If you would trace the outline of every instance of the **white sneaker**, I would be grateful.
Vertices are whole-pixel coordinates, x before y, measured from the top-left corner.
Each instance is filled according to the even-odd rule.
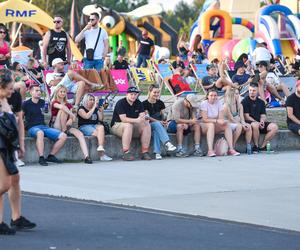
[[[171,142],[167,142],[165,145],[167,151],[169,152],[173,152],[177,149]]]
[[[15,161],[15,165],[18,167],[26,166],[25,165],[25,164],[22,160],[18,159]]]
[[[104,155],[100,157],[100,160],[103,161],[110,161],[114,160],[110,157],[104,154]]]
[[[162,160],[162,158],[161,154],[155,154],[155,159],[158,160]]]
[[[99,145],[97,149],[98,152],[105,152],[105,150],[103,146],[101,145]]]

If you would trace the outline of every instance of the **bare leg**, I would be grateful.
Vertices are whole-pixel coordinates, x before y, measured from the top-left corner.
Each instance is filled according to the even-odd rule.
[[[150,122],[145,122],[141,124],[140,123],[140,128],[139,128],[141,132],[141,139],[140,137],[142,148],[142,153],[147,152],[148,152],[151,138],[151,127],[149,123]]]
[[[242,126],[239,122],[234,132],[233,133],[233,146],[235,149],[236,143],[238,140],[242,132]]]
[[[78,139],[80,146],[81,149],[83,153],[84,157],[85,158],[89,156],[88,149],[85,139],[85,138],[82,132],[75,128],[72,128],[69,130],[71,134],[72,134]]]
[[[201,128],[199,123],[195,123],[197,124],[194,124],[193,128],[194,132],[194,143],[196,144],[200,144],[201,134]]]
[[[178,145],[182,145],[183,143],[183,133],[185,128],[187,128],[187,125],[185,124],[177,124],[177,133],[176,131],[177,143]]]
[[[36,137],[36,148],[39,156],[43,156],[44,154],[44,132],[42,131],[38,131]]]
[[[4,210],[3,205],[3,196],[9,189],[11,185],[11,179],[5,167],[1,156],[0,158],[0,223],[4,222],[3,221],[3,214]]]
[[[17,175],[15,175],[11,176],[11,186],[8,192],[8,196],[9,198],[12,214],[11,216],[13,220],[20,218],[21,214],[21,198],[20,181],[20,177],[18,173]]]
[[[259,129],[259,123],[257,122],[252,122],[251,124],[252,130],[252,134],[254,145],[258,147],[259,137],[260,134]]]
[[[91,135],[96,137],[98,142],[98,146],[104,146],[105,135],[104,126],[102,125],[97,125],[96,129],[93,133],[93,134]],[[100,156],[102,156],[104,153],[105,152],[100,152]]]
[[[85,83],[86,82],[80,81],[78,82],[77,83],[78,87],[77,88],[75,99],[75,106],[78,106],[80,102],[82,97],[85,93],[86,86]]]
[[[277,90],[279,90],[283,91],[284,94],[287,98],[290,94],[290,92],[288,88],[285,84],[281,83],[282,84],[278,85]]]
[[[129,123],[122,123],[123,130],[122,137],[122,143],[123,151],[125,152],[129,150],[130,148],[131,141],[132,139],[133,129],[133,125]]]
[[[251,126],[249,129],[245,130],[245,135],[246,143],[249,144],[251,143],[252,135],[252,131]]]
[[[268,133],[266,134],[263,142],[261,146],[261,147],[265,147],[268,141],[270,141],[276,134],[278,130],[278,128],[277,124],[273,123],[272,123],[266,128],[268,129]]]
[[[55,155],[64,145],[67,138],[67,135],[65,133],[61,133],[59,138],[55,143],[52,148],[51,152],[50,153],[51,155]]]

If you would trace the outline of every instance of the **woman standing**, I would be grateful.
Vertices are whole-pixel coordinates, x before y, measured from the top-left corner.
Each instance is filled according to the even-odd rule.
[[[14,162],[15,150],[19,149],[19,139],[16,121],[16,119],[7,100],[13,93],[13,79],[10,71],[6,69],[2,69],[0,72],[0,105],[1,119],[4,119],[10,123],[9,131],[3,127],[1,128],[0,137],[0,234],[11,235],[16,233],[16,230],[23,229],[31,229],[37,225],[31,222],[21,215],[21,203],[20,180],[19,172]],[[7,224],[3,222],[3,196],[7,191],[12,212],[11,229]]]
[[[246,145],[246,150],[247,154],[251,154],[251,145],[252,131],[251,126],[247,123],[245,122],[244,117],[243,107],[241,103],[239,92],[238,90],[234,89],[230,89],[225,93],[224,106],[224,114],[226,118],[230,123],[231,128],[233,132],[233,147],[235,147],[236,143],[242,132],[245,133]]]
[[[92,161],[89,156],[88,149],[83,133],[77,129],[72,127],[73,122],[75,121],[76,117],[72,112],[72,106],[67,100],[67,88],[62,85],[58,87],[55,92],[53,99],[51,103],[51,115],[50,126],[68,134],[74,135],[78,140],[82,151],[84,156],[84,162],[88,164],[92,164]]]
[[[99,152],[101,162],[102,161],[110,161],[113,159],[106,155],[104,147],[105,137],[105,130],[103,124],[103,107],[99,105],[98,100],[91,94],[86,94],[83,99],[82,104],[78,110],[78,126],[80,131],[86,136],[96,136],[98,143],[97,151]]]
[[[153,151],[155,155],[156,160],[162,160],[161,151],[161,143],[163,144],[168,152],[174,152],[177,148],[172,144],[164,126],[168,123],[163,119],[163,111],[165,108],[164,102],[159,99],[160,95],[160,90],[158,85],[151,84],[149,88],[148,96],[147,100],[143,101],[143,105],[145,110],[148,114],[148,118],[151,126],[153,138]]]
[[[208,151],[207,156],[212,157],[217,156],[213,148],[213,144],[215,135],[221,132],[224,132],[226,140],[229,146],[228,155],[238,156],[237,155],[241,154],[235,150],[233,146],[233,140],[232,131],[229,123],[224,120],[223,107],[221,103],[218,98],[217,91],[214,89],[210,89],[207,94],[207,100],[203,101],[200,108],[202,117],[201,126],[202,132],[207,135],[207,139]]]
[[[6,27],[4,25],[0,25],[0,69],[4,67],[4,66],[9,67],[10,65],[10,59],[11,55],[10,46],[8,42],[5,39],[8,34]]]

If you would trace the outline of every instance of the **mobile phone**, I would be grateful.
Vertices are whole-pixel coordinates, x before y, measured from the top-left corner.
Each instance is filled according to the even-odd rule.
[[[104,102],[104,99],[101,98],[100,100],[99,98],[98,105],[99,108],[103,106]]]

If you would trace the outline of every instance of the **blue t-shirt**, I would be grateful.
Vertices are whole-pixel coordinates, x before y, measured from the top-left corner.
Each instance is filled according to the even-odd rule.
[[[32,99],[30,99],[23,102],[22,109],[24,113],[25,117],[25,126],[26,130],[30,129],[32,127],[39,125],[45,125],[44,118],[43,110],[45,105],[45,101],[41,99],[36,103],[32,102]]]
[[[235,74],[232,78],[233,83],[239,83],[237,84],[241,85],[247,82],[250,77],[250,75],[248,74],[239,75]]]

